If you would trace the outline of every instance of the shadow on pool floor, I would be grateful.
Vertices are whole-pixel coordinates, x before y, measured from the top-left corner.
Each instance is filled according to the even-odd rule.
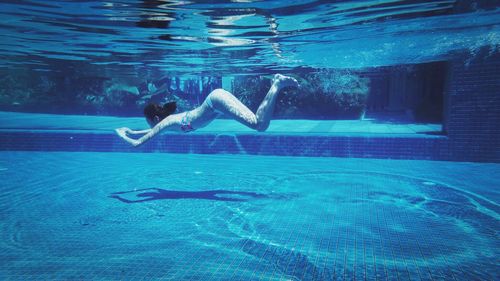
[[[157,188],[148,188],[144,189],[140,189],[129,191],[117,192],[113,193],[108,197],[117,199],[122,202],[127,203],[139,203],[149,201],[168,199],[200,199],[222,201],[238,201],[243,202],[255,198],[266,198],[266,195],[253,192],[234,191],[224,190],[193,191],[182,191],[168,190]],[[135,193],[136,200],[131,200],[124,197],[121,195]]]

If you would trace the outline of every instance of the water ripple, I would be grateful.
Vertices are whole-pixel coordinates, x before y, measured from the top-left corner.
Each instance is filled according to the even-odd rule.
[[[380,1],[370,0],[353,2],[303,1],[209,1],[147,1],[103,2],[44,1],[34,0],[30,1],[4,1],[0,14],[0,38],[4,38],[0,44],[0,55],[7,58],[5,66],[13,66],[21,59],[26,66],[40,61],[49,66],[60,60],[81,61],[92,64],[109,64],[108,67],[130,65],[129,54],[135,54],[134,62],[168,71],[187,73],[216,71],[222,73],[266,73],[278,68],[318,67],[356,68],[425,62],[450,58],[456,52],[468,52],[488,45],[497,50],[499,43],[498,39],[499,11],[495,7],[486,5],[482,8],[467,8],[452,0],[430,1]],[[398,47],[386,48],[388,42],[398,42]],[[18,46],[19,52],[12,52],[12,46]],[[100,42],[90,46],[85,44]]]

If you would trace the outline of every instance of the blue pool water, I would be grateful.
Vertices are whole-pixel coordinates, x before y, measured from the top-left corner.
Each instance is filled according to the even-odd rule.
[[[398,160],[217,155],[66,152],[0,152],[0,174],[2,178],[1,209],[0,275],[2,280],[332,280],[499,280],[499,164]]]
[[[500,280],[500,133],[498,124],[500,120],[500,8],[499,1],[447,0],[374,0],[352,1],[300,0],[201,0],[197,1],[161,0],[78,1],[66,0],[9,0],[0,2],[0,280]],[[301,82],[297,90],[285,89],[277,97],[274,118],[267,132],[257,132],[225,116],[190,134],[166,133],[135,149],[121,140],[113,129],[126,126],[139,131],[148,126],[141,113],[148,103],[177,102],[177,112],[195,109],[214,88],[226,88],[255,112],[276,73],[294,76]]]
[[[106,72],[81,73],[82,75],[129,76],[143,75],[155,70],[164,73],[179,73],[192,76],[200,74],[260,74],[306,67],[323,68],[358,68],[421,63],[450,59],[464,53],[473,58],[484,46],[492,53],[497,52],[500,46],[498,5],[497,1],[445,0],[435,1],[413,0],[408,1],[388,0],[340,1],[299,0],[289,1],[278,0],[256,1],[167,1],[147,0],[95,1],[31,0],[27,1],[3,1],[0,11],[0,68],[14,69],[28,67],[39,72],[67,74],[88,64],[106,67]]]

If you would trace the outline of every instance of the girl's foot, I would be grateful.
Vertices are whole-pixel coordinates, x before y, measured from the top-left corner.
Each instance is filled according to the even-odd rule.
[[[298,82],[295,78],[279,74],[275,74],[273,80],[273,84],[275,84],[280,89],[287,87],[298,87]]]

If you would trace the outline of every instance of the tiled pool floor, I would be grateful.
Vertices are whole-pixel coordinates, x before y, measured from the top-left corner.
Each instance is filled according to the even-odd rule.
[[[500,164],[339,158],[277,157],[234,155],[197,155],[154,153],[0,152],[0,261],[0,280],[451,280],[499,280],[499,208]]]

